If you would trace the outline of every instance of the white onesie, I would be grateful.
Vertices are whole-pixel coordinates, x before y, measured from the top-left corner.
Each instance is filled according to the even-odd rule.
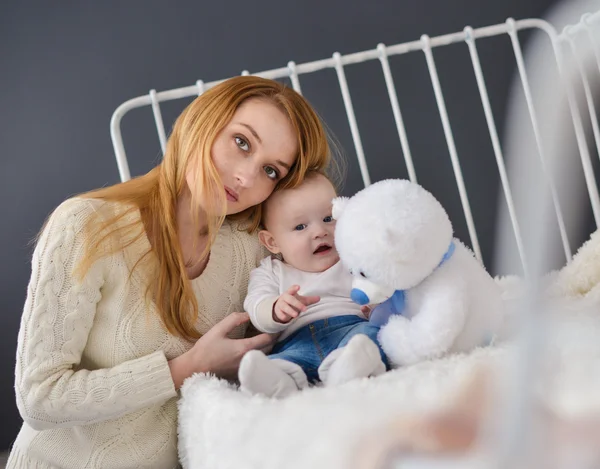
[[[346,268],[339,262],[323,272],[305,272],[297,269],[275,258],[267,257],[261,261],[260,266],[251,271],[247,297],[244,303],[244,308],[249,314],[251,322],[260,332],[274,333],[284,331],[277,340],[281,341],[300,328],[317,320],[336,316],[355,315],[366,319],[364,315],[360,310],[361,306],[353,302],[350,298],[350,293],[352,286],[352,277]],[[320,296],[320,301],[307,307],[307,310],[288,323],[284,324],[277,322],[273,319],[273,308],[274,304],[281,294],[285,293],[293,285],[300,285],[299,294],[305,296]]]

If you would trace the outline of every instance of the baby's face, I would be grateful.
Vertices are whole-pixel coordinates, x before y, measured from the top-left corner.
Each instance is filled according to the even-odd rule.
[[[334,236],[335,222],[332,217],[332,200],[337,196],[330,182],[324,176],[318,175],[310,178],[299,187],[292,190],[285,190],[273,195],[273,200],[269,200],[267,227],[275,247],[272,252],[281,253],[285,262],[298,269],[308,272],[322,272],[331,267],[340,260],[334,244]]]

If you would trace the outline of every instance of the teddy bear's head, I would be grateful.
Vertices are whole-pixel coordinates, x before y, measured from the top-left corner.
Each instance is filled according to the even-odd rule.
[[[419,185],[406,180],[390,179],[378,182],[360,191],[351,198],[339,197],[333,200],[333,216],[336,220],[335,241],[342,263],[350,270],[355,279],[353,287],[368,293],[362,301],[355,299],[359,303],[378,303],[388,298],[397,290],[405,290],[417,285],[439,266],[451,245],[453,233],[451,223],[444,209],[434,196]]]

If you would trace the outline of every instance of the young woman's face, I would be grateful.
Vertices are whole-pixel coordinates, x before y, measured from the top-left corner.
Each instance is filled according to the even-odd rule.
[[[252,98],[242,103],[234,114],[231,120],[216,137],[211,150],[211,157],[224,185],[223,190],[227,200],[227,215],[238,213],[263,202],[271,194],[279,180],[286,176],[295,161],[298,151],[297,137],[289,119],[274,103],[264,99]],[[195,190],[195,173],[191,170],[187,175],[187,182],[191,191]]]

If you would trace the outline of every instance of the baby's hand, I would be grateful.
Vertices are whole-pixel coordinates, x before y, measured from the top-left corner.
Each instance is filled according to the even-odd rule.
[[[292,285],[285,293],[281,295],[275,303],[273,309],[273,317],[276,322],[286,323],[297,317],[300,313],[306,311],[307,306],[316,303],[321,300],[319,296],[303,296],[298,294],[300,286],[296,285]]]

